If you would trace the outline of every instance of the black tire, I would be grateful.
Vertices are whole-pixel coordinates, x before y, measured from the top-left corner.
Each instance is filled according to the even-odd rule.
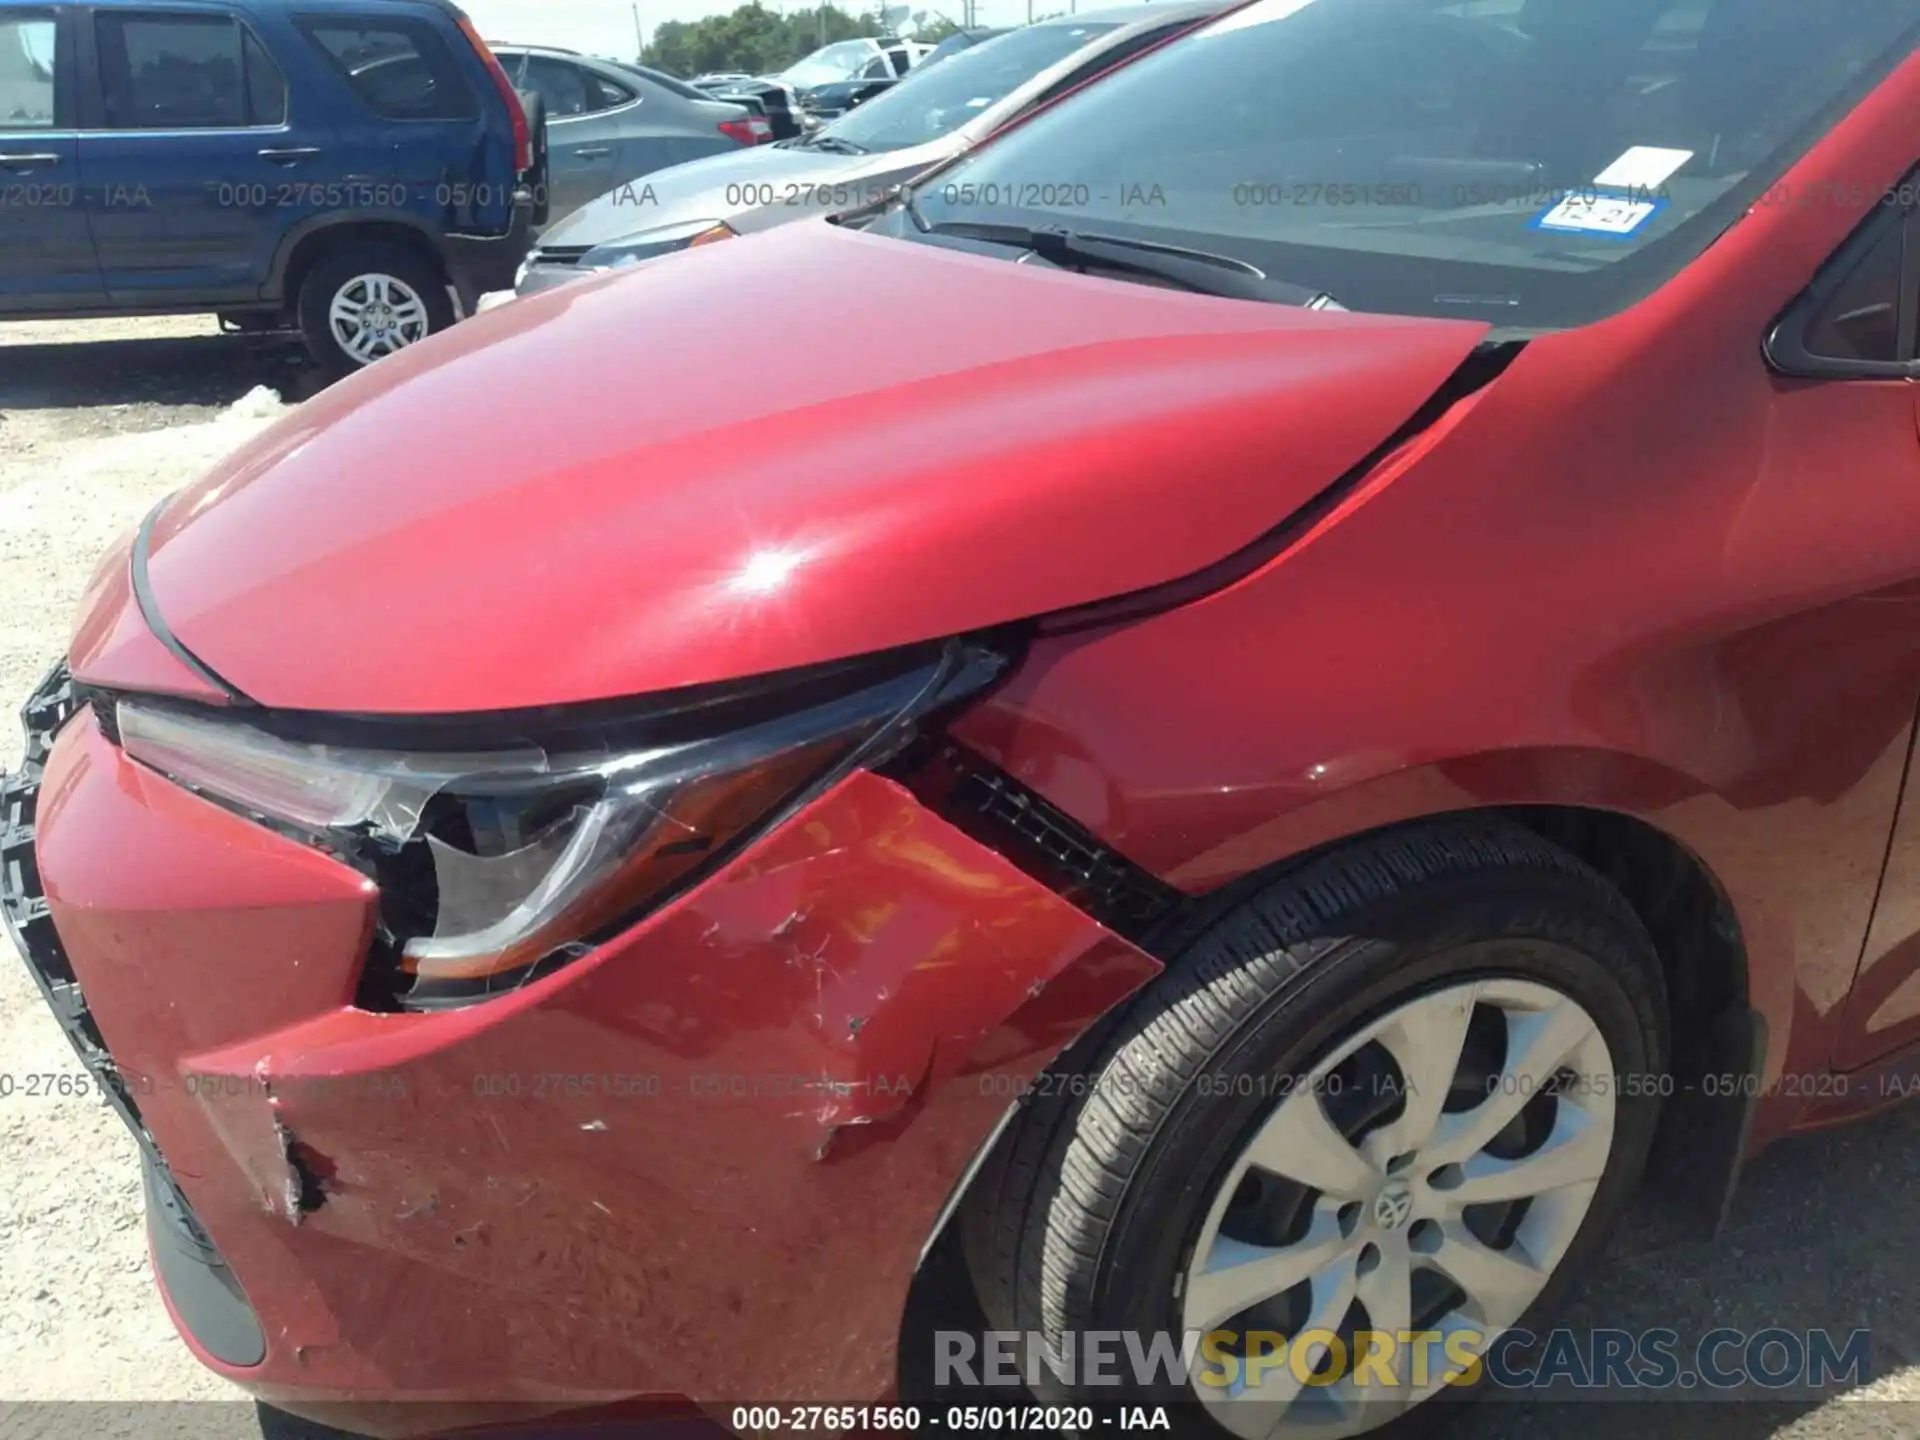
[[[336,379],[365,368],[365,364],[341,346],[329,323],[329,309],[338,290],[360,275],[381,274],[399,281],[421,299],[428,316],[428,334],[437,334],[451,327],[456,319],[446,274],[438,264],[403,246],[373,243],[347,243],[325,253],[307,273],[300,288],[297,307],[299,326],[317,366]]]
[[[1177,1293],[1209,1202],[1252,1129],[1275,1108],[1274,1089],[1225,1096],[1200,1075],[1297,1076],[1368,1020],[1419,994],[1474,975],[1499,974],[1546,982],[1581,1003],[1603,1033],[1619,1076],[1665,1076],[1667,1005],[1658,960],[1643,926],[1618,890],[1577,858],[1510,822],[1469,820],[1410,827],[1316,858],[1223,917],[1127,1009],[1062,1059],[1059,1069],[1011,1125],[970,1191],[960,1216],[966,1260],[991,1327],[1041,1335],[1050,1354],[1060,1354],[1063,1336],[1094,1331],[1181,1332]],[[1619,1088],[1608,1166],[1571,1246],[1520,1324],[1536,1332],[1601,1246],[1638,1182],[1659,1116],[1658,1080],[1631,1095]],[[1174,1403],[1188,1433],[1226,1435],[1183,1386],[1067,1387],[1041,1369],[1039,1394],[1048,1404]],[[1457,1408],[1437,1398],[1416,1406],[1376,1434],[1423,1433]],[[1456,1400],[1478,1387],[1446,1390]]]

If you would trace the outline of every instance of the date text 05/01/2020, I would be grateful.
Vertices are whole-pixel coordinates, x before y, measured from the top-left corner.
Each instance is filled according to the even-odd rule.
[[[929,1408],[914,1406],[743,1405],[732,1408],[731,1427],[741,1433],[851,1433],[944,1431],[967,1434],[1028,1433],[1055,1435],[1067,1432],[1083,1434],[1100,1428],[1121,1431],[1169,1431],[1173,1427],[1166,1406],[1125,1405],[1112,1407],[1021,1405],[959,1405]]]

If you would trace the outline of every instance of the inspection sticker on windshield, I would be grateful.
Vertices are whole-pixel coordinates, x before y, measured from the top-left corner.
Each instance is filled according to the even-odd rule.
[[[1683,167],[1694,155],[1694,151],[1647,146],[1632,146],[1593,179],[1594,187],[1629,190],[1637,192],[1656,190]]]
[[[1619,238],[1631,237],[1647,224],[1666,204],[1665,200],[1637,199],[1630,196],[1587,191],[1571,194],[1536,217],[1531,223],[1533,228],[1547,232],[1577,233]]]

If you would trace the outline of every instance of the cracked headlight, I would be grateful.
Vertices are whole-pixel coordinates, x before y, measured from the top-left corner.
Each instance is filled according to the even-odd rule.
[[[114,719],[125,753],[179,783],[260,820],[321,840],[369,869],[381,886],[383,943],[394,959],[401,998],[412,1004],[459,1003],[494,992],[585,952],[613,926],[631,923],[854,765],[878,762],[912,738],[919,718],[983,687],[1005,668],[998,653],[956,642],[930,657],[925,650],[763,682],[685,692],[638,716],[568,724],[562,734],[484,747],[400,748],[312,738],[287,729],[313,721],[265,718],[258,724],[165,702],[122,699]]]

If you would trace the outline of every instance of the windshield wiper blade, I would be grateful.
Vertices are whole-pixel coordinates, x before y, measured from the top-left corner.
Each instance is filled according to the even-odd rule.
[[[1163,280],[1196,293],[1321,309],[1343,309],[1333,297],[1316,288],[1273,279],[1247,261],[1217,253],[1134,238],[1048,227],[1037,228],[998,223],[954,221],[922,226],[926,233],[1024,248],[1047,262],[1064,267],[1093,267]]]

